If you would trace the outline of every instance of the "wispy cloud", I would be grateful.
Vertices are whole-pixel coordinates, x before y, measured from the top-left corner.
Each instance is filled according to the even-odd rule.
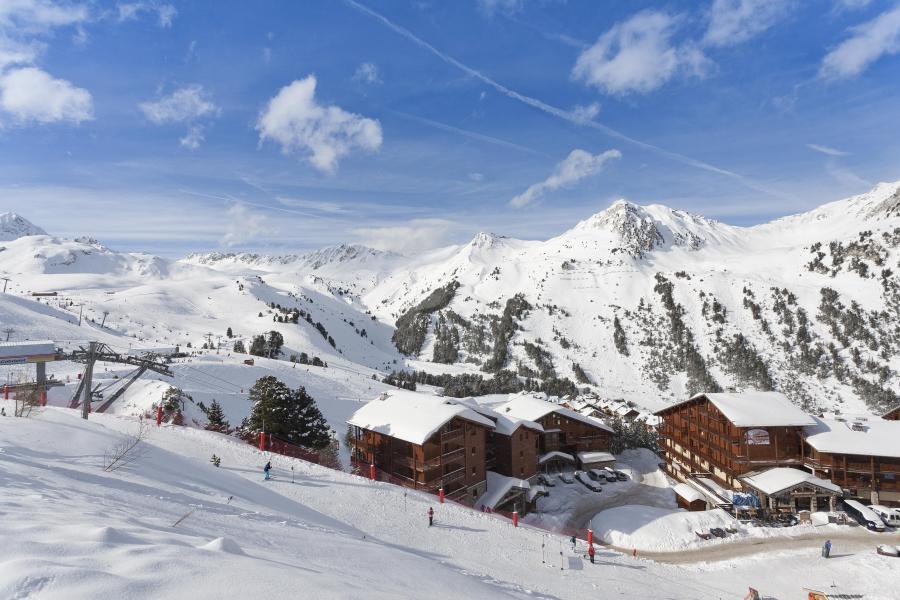
[[[868,22],[853,27],[851,36],[825,55],[819,70],[819,76],[828,79],[850,78],[858,75],[883,56],[900,53],[900,3],[884,12]]]
[[[221,240],[222,245],[229,248],[234,246],[252,242],[260,237],[273,234],[277,231],[268,221],[265,216],[248,208],[245,203],[234,203],[226,212],[228,219],[228,227]]]
[[[512,14],[521,11],[524,5],[524,0],[477,0],[477,4],[480,11],[483,14],[490,17],[497,13],[508,14]]]
[[[807,148],[826,155],[834,157],[845,156],[849,154],[849,153],[836,149],[827,146],[816,144],[810,143],[806,144]]]
[[[155,14],[160,27],[167,28],[171,26],[174,19],[177,14],[177,10],[174,5],[167,3],[149,0],[148,1],[132,2],[121,2],[117,4],[117,9],[118,19],[120,22],[138,19],[142,13]]]
[[[708,12],[709,23],[703,39],[704,44],[712,46],[732,46],[745,42],[770,28],[786,16],[795,4],[794,0],[714,0]]]
[[[361,243],[378,249],[392,251],[409,255],[447,245],[455,235],[458,224],[451,220],[440,218],[429,218],[425,219],[414,219],[401,224],[371,227],[356,228],[351,232],[358,238]]]
[[[315,97],[317,81],[314,75],[295,81],[281,89],[269,102],[258,118],[256,127],[261,141],[270,140],[279,144],[286,155],[299,151],[308,153],[308,160],[319,171],[330,174],[336,171],[340,159],[356,149],[370,152],[378,150],[382,143],[382,130],[379,121],[348,112],[339,107],[319,104]]]
[[[355,82],[370,85],[376,85],[382,83],[380,72],[377,65],[371,62],[364,62],[359,65],[354,73],[352,80]]]
[[[548,156],[544,153],[516,143],[468,130],[456,127],[430,119],[397,111],[391,111],[391,114],[420,123],[427,126],[485,143],[540,156]]]
[[[149,120],[156,124],[192,121],[199,118],[218,114],[219,108],[211,101],[201,85],[193,84],[179,89],[155,101],[150,101],[139,104],[139,108]]]
[[[608,136],[674,161],[702,170],[719,174],[733,179],[752,189],[780,198],[788,198],[788,196],[739,173],[636,139],[597,121],[582,121],[570,112],[549,104],[533,97],[523,94],[504,85],[448,55],[417,36],[407,29],[398,25],[377,12],[361,4],[355,0],[344,0],[348,5],[372,18],[435,56],[439,59],[487,85],[508,97],[536,109],[566,121],[594,129]]]
[[[541,198],[547,192],[571,186],[583,179],[598,174],[609,160],[620,158],[622,154],[617,150],[613,149],[594,156],[585,150],[575,149],[562,161],[556,165],[552,174],[546,179],[529,187],[522,193],[514,197],[509,203],[510,207],[519,208],[532,204]]]

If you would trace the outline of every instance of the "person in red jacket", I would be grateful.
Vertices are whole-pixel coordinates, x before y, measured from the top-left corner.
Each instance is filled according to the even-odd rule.
[[[593,546],[594,545],[590,545],[588,551],[589,558],[591,563],[594,564],[595,550]]]
[[[429,507],[427,514],[428,515],[429,527],[433,525],[433,520],[434,512],[432,507]]]

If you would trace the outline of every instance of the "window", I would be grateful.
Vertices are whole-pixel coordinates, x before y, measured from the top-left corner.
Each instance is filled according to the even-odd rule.
[[[524,451],[522,450],[520,450],[519,454],[520,458],[524,457]]]
[[[473,446],[471,449],[471,454],[474,455],[476,454],[476,451],[477,447]]]
[[[519,436],[519,440],[522,441],[524,440],[524,432],[520,432]]]
[[[472,475],[475,476],[477,471],[477,470],[475,466],[473,466],[472,469]]]

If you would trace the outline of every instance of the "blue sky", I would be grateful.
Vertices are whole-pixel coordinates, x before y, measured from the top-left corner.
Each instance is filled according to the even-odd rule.
[[[549,238],[621,197],[640,203],[662,203],[736,224],[753,224],[869,189],[875,182],[900,180],[900,2],[872,0],[710,0],[703,2],[556,0],[306,0],[302,2],[94,1],[0,0],[0,210],[14,210],[56,235],[92,235],[117,248],[175,255],[201,250],[303,250],[348,240],[409,253],[467,239],[480,229],[526,238]]]

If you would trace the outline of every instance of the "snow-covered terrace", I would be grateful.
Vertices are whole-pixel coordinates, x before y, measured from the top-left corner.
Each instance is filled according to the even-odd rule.
[[[802,485],[808,485],[839,496],[842,492],[841,488],[830,481],[819,478],[805,471],[786,467],[777,467],[760,472],[741,477],[742,481],[750,487],[770,496],[776,496]]]

